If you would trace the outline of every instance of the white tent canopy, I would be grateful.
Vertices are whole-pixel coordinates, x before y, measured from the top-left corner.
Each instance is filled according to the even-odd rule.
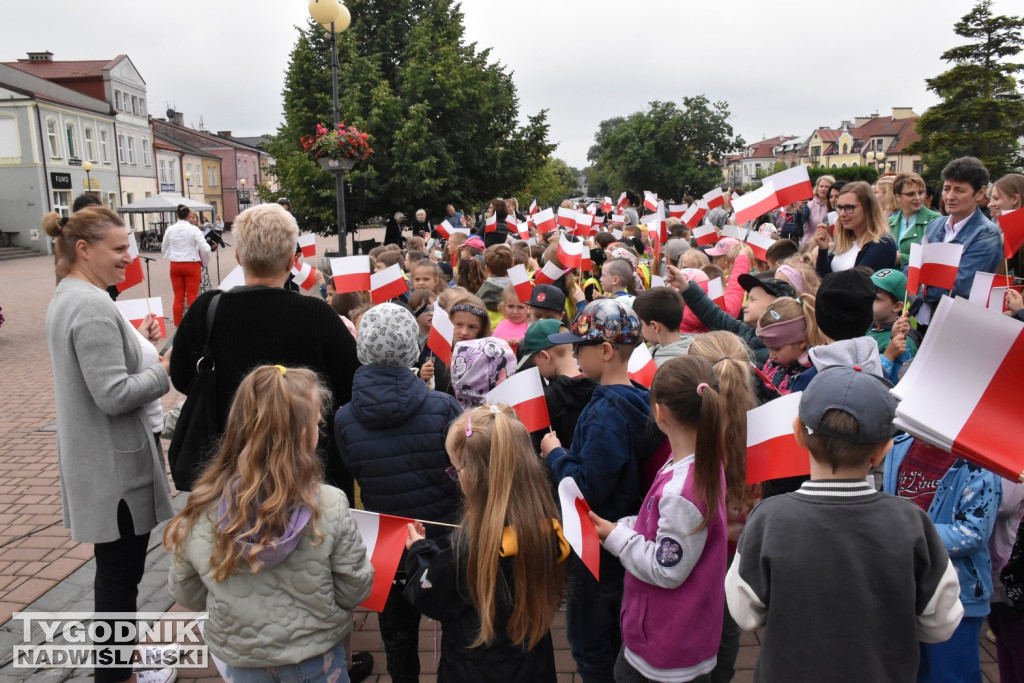
[[[118,208],[117,213],[174,213],[178,205],[184,205],[191,209],[198,211],[213,211],[213,206],[183,196],[175,193],[163,193],[147,197]]]

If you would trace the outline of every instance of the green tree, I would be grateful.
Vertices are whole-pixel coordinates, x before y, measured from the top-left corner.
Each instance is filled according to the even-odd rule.
[[[681,108],[672,102],[651,102],[648,110],[606,120],[601,123],[587,158],[593,164],[587,171],[587,179],[592,194],[612,194],[617,190],[630,188],[636,191],[651,190],[664,197],[680,197],[686,194],[698,196],[721,184],[722,173],[717,161],[730,151],[745,146],[742,138],[734,135],[732,126],[728,122],[729,114],[727,102],[712,103],[703,95],[683,98]]]
[[[453,0],[350,0],[351,27],[338,37],[340,121],[368,132],[374,153],[348,176],[347,207],[352,219],[423,208],[437,217],[447,203],[471,208],[494,197],[520,192],[545,163],[554,146],[549,143],[546,110],[527,117],[524,125],[519,124],[519,101],[509,72],[489,58],[489,50],[464,42],[463,16]],[[300,28],[285,77],[284,120],[267,148],[276,161],[274,172],[304,229],[325,233],[335,232],[334,178],[304,156],[299,140],[320,122],[330,124],[333,117],[330,63],[330,35],[312,21]]]
[[[1018,88],[1017,74],[1024,69],[1024,64],[1003,61],[1020,53],[1024,46],[1024,18],[1012,16],[993,16],[990,0],[981,1],[954,26],[954,33],[973,42],[955,47],[942,54],[944,61],[956,63],[951,69],[925,82],[943,100],[925,112],[916,123],[921,139],[910,147],[911,153],[920,153],[929,179],[937,179],[946,163],[955,158],[967,155],[980,157],[995,179],[1021,166],[1022,161],[1019,140],[1024,134],[1024,100]]]
[[[521,207],[527,207],[532,199],[536,199],[539,205],[543,206],[557,203],[576,194],[579,176],[578,172],[561,159],[549,157],[544,165],[540,167],[526,183],[524,190],[518,197]]]

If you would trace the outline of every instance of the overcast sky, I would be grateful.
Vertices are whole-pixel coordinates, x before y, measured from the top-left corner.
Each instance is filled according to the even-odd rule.
[[[683,96],[700,94],[729,103],[734,129],[749,142],[780,134],[807,135],[816,127],[875,112],[886,115],[892,106],[911,106],[919,114],[936,101],[923,82],[947,68],[938,55],[960,42],[951,25],[973,7],[973,0],[863,0],[859,2],[732,0],[725,2],[682,0],[523,0],[505,4],[490,0],[463,0],[467,40],[492,49],[492,56],[513,73],[523,116],[547,108],[557,155],[578,168],[587,165],[586,155],[600,120],[641,110],[652,100],[680,101]],[[122,0],[35,2],[0,0],[0,61],[13,61],[29,51],[52,50],[55,59],[101,59],[127,53],[146,80],[151,114],[161,115],[169,105],[183,112],[187,123],[244,136],[274,132],[281,121],[283,74],[300,25],[308,15],[305,0],[178,0],[170,4]],[[995,13],[1020,13],[1020,5],[1010,0],[994,0]]]

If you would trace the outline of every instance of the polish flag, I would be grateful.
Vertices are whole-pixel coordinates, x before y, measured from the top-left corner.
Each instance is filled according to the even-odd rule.
[[[370,291],[372,301],[375,305],[389,301],[407,292],[408,285],[399,264],[395,264],[379,272],[370,275]]]
[[[590,250],[585,244],[582,253],[581,263],[580,270],[586,272],[592,272],[593,266],[590,254]]]
[[[732,205],[735,211],[735,223],[741,224],[755,219],[762,215],[779,207],[779,203],[775,194],[773,186],[765,179],[761,187],[738,197],[734,195]]]
[[[485,233],[489,233],[497,231],[497,221],[496,214],[493,214],[485,219]]]
[[[793,430],[793,423],[798,414],[801,392],[795,392],[780,397],[747,412],[747,451],[746,455],[747,485],[754,485],[767,480],[809,474],[809,453],[798,446]]]
[[[303,262],[299,268],[293,267],[291,268],[292,279],[305,290],[310,290],[316,284],[316,274],[314,269],[307,263]]]
[[[697,226],[707,213],[707,206],[700,199],[689,207],[680,220],[688,227],[692,229],[697,227]]]
[[[652,274],[651,279],[651,288],[660,287],[665,287],[665,282],[664,277],[657,275]]]
[[[605,221],[605,216],[598,216],[594,215],[593,220],[595,227],[599,227],[603,228]],[[596,229],[591,232],[596,233]]]
[[[556,229],[557,223],[551,208],[547,208],[540,211],[533,217],[534,223],[539,233],[544,234],[548,233]]]
[[[616,207],[617,210],[621,210],[622,206],[627,202],[627,194],[624,190],[620,196],[617,202]]]
[[[669,205],[668,212],[670,217],[677,218],[681,220],[683,216],[686,212],[689,207],[684,204],[679,205]]]
[[[529,225],[528,221],[518,222],[511,214],[507,222],[511,229],[517,233],[521,239],[528,240],[530,236],[529,229]]]
[[[517,297],[521,303],[528,303],[532,297],[533,286],[530,280],[528,273],[524,264],[517,264],[508,270],[508,275],[516,292]]]
[[[595,215],[598,209],[598,203],[589,203],[586,208],[586,213],[591,215],[591,216]]]
[[[557,485],[562,516],[563,533],[568,543],[595,578],[599,580],[600,550],[600,542],[596,527],[589,517],[590,507],[584,498],[575,481],[570,477],[566,477]]]
[[[767,261],[767,249],[773,245],[774,241],[770,236],[764,235],[756,230],[750,230],[746,236],[746,241],[753,251],[756,258],[762,261]]]
[[[604,196],[600,205],[601,210],[605,213],[611,213],[613,209],[612,201],[610,197]]]
[[[407,525],[415,520],[355,509],[351,509],[350,512],[365,546],[367,555],[374,569],[373,582],[370,595],[361,605],[367,609],[378,612],[383,610],[397,571],[405,546],[408,535]]]
[[[640,384],[649,389],[653,381],[657,367],[646,344],[640,343],[635,349],[631,355],[627,365],[627,369],[630,379]]]
[[[721,277],[717,277],[707,282],[707,296],[711,299],[723,310],[725,310],[724,285]]]
[[[219,282],[217,289],[222,292],[229,291],[234,288],[245,284],[245,280],[244,271],[241,265],[238,265],[224,278]]]
[[[732,224],[728,224],[722,227],[721,234],[722,238],[728,237],[736,239],[739,241],[745,241],[749,231]]]
[[[358,255],[330,259],[331,268],[335,289],[338,293],[359,292],[369,291],[371,287],[371,279],[370,258],[366,255]]]
[[[160,297],[119,300],[114,302],[116,307],[125,319],[138,330],[147,314],[152,313],[159,326],[161,339],[166,337],[166,325],[163,312],[162,301]]]
[[[784,206],[813,197],[813,187],[810,180],[807,166],[798,165],[767,177],[764,182],[773,188],[778,206]]]
[[[612,223],[616,223],[621,225],[625,223],[626,218],[624,214],[612,214],[610,218]]]
[[[535,367],[512,375],[486,394],[486,401],[493,404],[501,403],[510,405],[529,432],[535,432],[549,427],[551,423],[544,394],[544,388],[539,369]]]
[[[315,258],[316,254],[316,235],[313,233],[301,233],[298,237],[298,245],[304,258]]]
[[[446,365],[450,365],[453,346],[454,328],[446,311],[439,306],[434,306],[431,327],[426,344],[429,349]]]
[[[565,234],[561,234],[556,253],[557,258],[566,269],[575,269],[581,267],[582,255],[584,244],[582,241],[576,242],[570,242]]]
[[[577,211],[574,209],[559,207],[557,214],[557,225],[565,227],[571,230],[575,228]]]
[[[969,297],[970,302],[1002,312],[1006,289],[1013,284],[1010,278],[1004,275],[997,275],[989,273],[977,272],[975,275]],[[993,304],[998,301],[998,308]]]
[[[116,289],[120,293],[144,281],[143,268],[134,233],[128,232],[129,242],[128,252],[132,260],[125,268],[125,279],[116,284]]]
[[[716,187],[703,195],[702,200],[708,210],[718,207],[724,206],[725,202],[725,198],[722,189]]]
[[[920,285],[930,286],[950,290],[954,287],[961,257],[964,248],[962,244],[939,242],[926,244],[916,243],[911,245],[908,265],[907,280],[907,288],[908,292],[916,293]]]
[[[1019,208],[1014,210],[1002,213],[997,220],[999,226],[1003,233],[1004,249],[1004,254],[1006,259],[1011,258],[1024,243],[1024,208]]]
[[[939,303],[925,339],[909,371],[893,393],[903,398],[896,411],[895,425],[941,448],[962,456],[1012,481],[1024,481],[1024,451],[1020,450],[1019,435],[1024,424],[1019,406],[1020,369],[1024,366],[1024,324],[1017,320],[959,298],[943,297]],[[964,363],[964,349],[972,349],[969,368]]]
[[[569,270],[560,268],[552,261],[548,261],[541,270],[537,271],[534,276],[534,284],[552,284],[564,275]]]
[[[644,201],[643,203],[644,207],[653,212],[657,210],[658,198],[657,194],[649,191],[644,190]]]
[[[710,224],[704,224],[693,229],[693,235],[697,245],[700,246],[713,245],[720,239],[714,225]]]
[[[536,199],[533,199],[529,207],[528,212],[529,216],[532,216],[538,212],[538,204]]]
[[[451,238],[452,234],[459,233],[469,235],[471,231],[467,228],[454,226],[447,220],[445,220],[436,226],[437,231],[441,234],[444,239],[447,240]]]
[[[578,212],[576,218],[576,225],[573,234],[580,237],[587,237],[595,232],[594,219],[594,215],[587,213]]]

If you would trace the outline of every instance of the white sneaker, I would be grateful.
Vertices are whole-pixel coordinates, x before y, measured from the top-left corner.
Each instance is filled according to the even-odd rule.
[[[139,659],[139,663],[133,667],[135,671],[154,669],[160,669],[166,665],[177,661],[179,645],[175,643],[159,646],[149,645],[139,645],[137,651]]]
[[[176,669],[168,667],[160,670],[140,671],[135,672],[136,679],[137,683],[172,683],[176,680],[177,674]]]

